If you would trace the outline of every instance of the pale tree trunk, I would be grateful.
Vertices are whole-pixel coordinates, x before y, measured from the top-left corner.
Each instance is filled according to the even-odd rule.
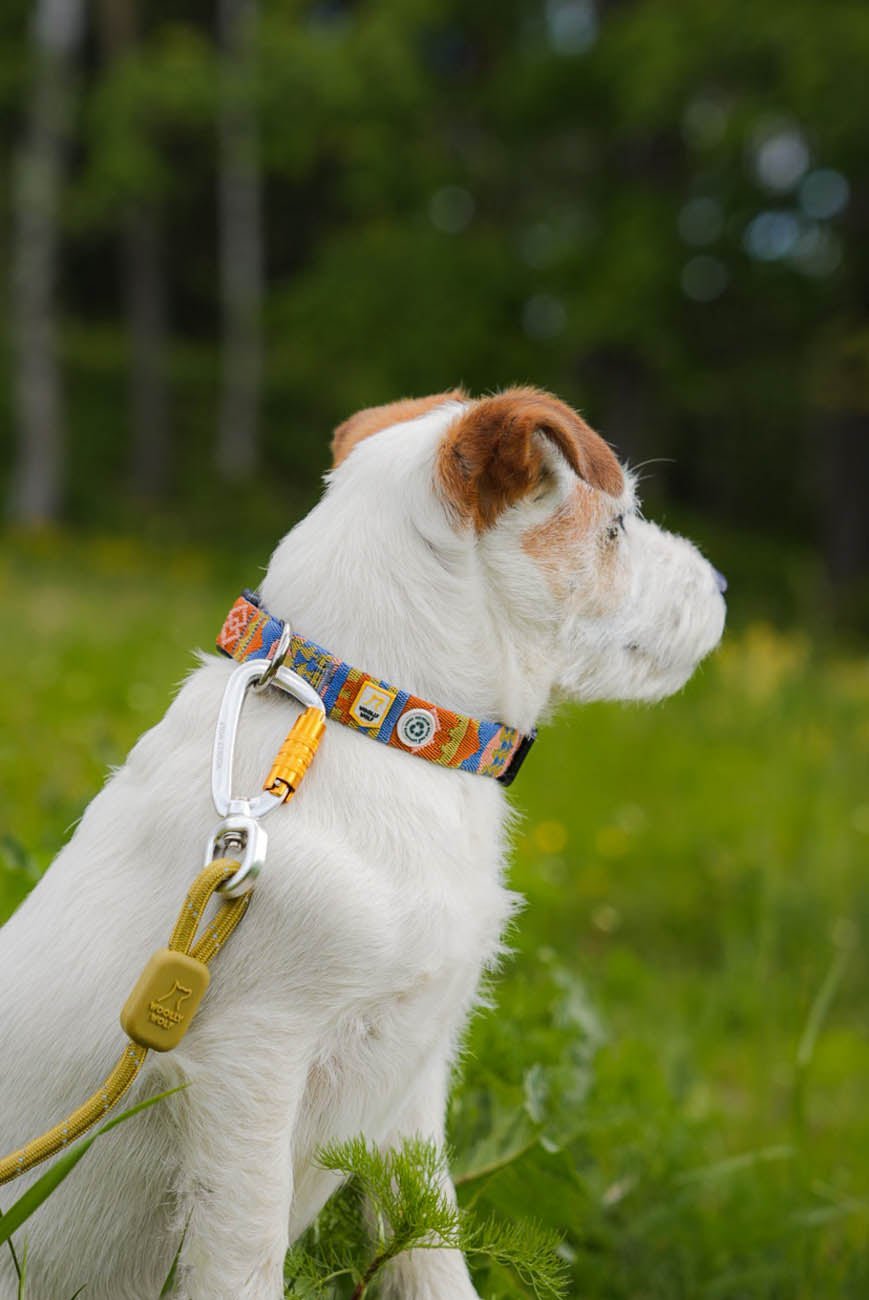
[[[168,296],[162,228],[157,203],[145,199],[127,204],[121,219],[121,271],[130,347],[129,394],[130,427],[132,435],[130,468],[133,490],[147,499],[159,496],[165,491],[169,461],[170,425],[167,364],[168,354]],[[138,37],[136,0],[101,0],[100,10],[102,42],[109,62],[121,61],[135,48]]]
[[[253,102],[255,25],[257,18],[257,0],[218,0],[219,32],[222,54],[221,91],[219,117],[219,204],[220,278],[223,326],[221,386],[217,454],[218,471],[227,479],[251,478],[258,463],[258,421],[263,349],[262,334],[263,267],[261,182],[255,110]]]
[[[65,431],[62,387],[57,352],[56,288],[59,251],[59,206],[65,168],[67,135],[74,105],[75,58],[81,36],[84,15],[82,0],[36,0],[33,25],[34,79],[26,128],[16,161],[14,177],[10,315],[14,354],[13,402],[18,441],[17,460],[13,476],[10,516],[28,526],[50,521],[58,516],[63,484]]]

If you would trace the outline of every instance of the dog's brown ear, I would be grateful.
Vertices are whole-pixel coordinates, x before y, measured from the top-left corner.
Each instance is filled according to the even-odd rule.
[[[530,492],[541,480],[545,470],[541,448],[533,434],[542,432],[561,452],[577,475],[590,485],[614,496],[623,491],[623,476],[618,461],[608,445],[588,425],[577,412],[550,394],[531,388],[513,388],[477,402],[460,416],[447,432],[438,455],[437,473],[442,491],[462,518],[473,523],[477,533],[492,525],[504,510]]]
[[[355,414],[336,428],[331,443],[333,468],[340,464],[354,447],[365,438],[385,428],[417,417],[449,400],[464,400],[467,394],[458,388],[426,397],[400,399],[384,405],[365,409]]]

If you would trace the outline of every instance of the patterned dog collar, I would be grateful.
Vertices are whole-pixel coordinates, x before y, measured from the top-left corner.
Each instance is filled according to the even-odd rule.
[[[525,735],[509,725],[475,718],[437,706],[349,665],[313,642],[293,633],[283,662],[312,686],[322,698],[327,716],[376,740],[445,767],[493,777],[506,786],[513,781],[536,736],[536,729]],[[240,662],[253,657],[270,658],[276,649],[286,624],[263,609],[258,594],[246,589],[232,606],[217,639],[217,650]]]

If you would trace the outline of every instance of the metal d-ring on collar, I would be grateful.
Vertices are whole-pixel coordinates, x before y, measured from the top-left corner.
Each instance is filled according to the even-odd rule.
[[[323,701],[310,684],[282,663],[289,641],[287,629],[287,644],[282,648],[280,643],[271,659],[256,658],[240,663],[228,680],[220,707],[213,746],[211,783],[213,803],[221,820],[210,836],[206,851],[206,864],[219,856],[238,857],[239,869],[220,888],[220,893],[231,898],[239,897],[251,889],[265,861],[268,837],[259,820],[284,801],[280,796],[264,791],[252,797],[232,797],[232,777],[235,743],[245,697],[251,687],[271,685],[280,688],[305,706],[315,708],[325,714]]]
[[[282,668],[292,640],[292,633],[289,623],[285,622],[258,681],[254,683],[254,690],[259,691],[264,690],[267,686],[273,683],[278,670]],[[297,678],[301,683],[304,679]],[[308,683],[302,683],[307,687]]]

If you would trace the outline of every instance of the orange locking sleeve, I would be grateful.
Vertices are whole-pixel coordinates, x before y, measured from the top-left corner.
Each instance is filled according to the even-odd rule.
[[[263,788],[270,793],[280,796],[286,801],[294,794],[308,769],[316,752],[325,727],[325,718],[322,710],[310,706],[298,717],[282,745],[266,778]]]

